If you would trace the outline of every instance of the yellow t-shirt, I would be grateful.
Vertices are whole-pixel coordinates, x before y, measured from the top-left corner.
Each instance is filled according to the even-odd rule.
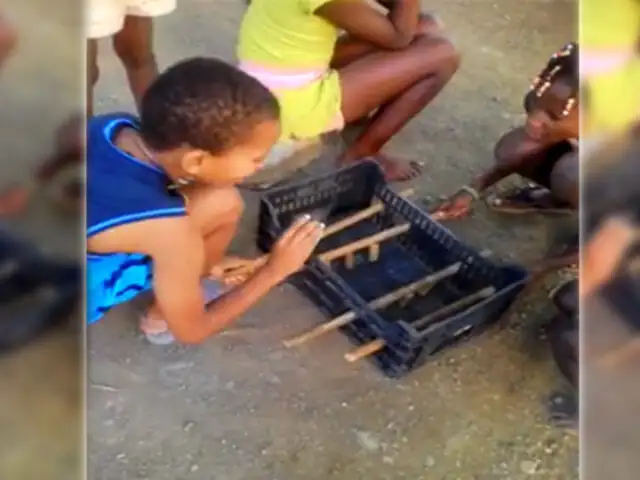
[[[314,10],[331,0],[253,0],[246,12],[241,24],[237,48],[237,56],[241,65],[248,64],[267,71],[321,72],[320,78],[307,85],[293,88],[271,88],[280,102],[283,139],[302,139],[315,137],[327,131],[330,124],[335,123],[335,118],[340,115],[341,101],[341,90],[337,71],[329,69],[339,31],[334,25],[314,14]]]
[[[593,59],[598,63],[604,63],[601,67],[589,72],[585,79],[588,94],[587,115],[588,124],[585,126],[589,133],[595,134],[623,129],[640,116],[640,58],[637,54],[637,49],[640,42],[640,0],[581,0],[581,55],[586,67]],[[628,60],[612,67],[608,67],[607,62],[602,60],[603,54],[613,56],[628,55]]]

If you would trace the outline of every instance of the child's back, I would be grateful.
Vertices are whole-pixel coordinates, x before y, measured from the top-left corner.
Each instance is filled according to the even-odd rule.
[[[365,119],[367,124],[359,137],[347,147],[338,160],[342,166],[373,156],[389,181],[406,181],[421,173],[421,161],[403,162],[381,153],[382,147],[412,118],[431,102],[449,81],[458,68],[459,56],[451,42],[442,35],[440,23],[432,16],[421,14],[419,0],[387,1],[389,12],[383,12],[365,0],[253,0],[249,6],[240,28],[237,52],[240,68],[258,80],[276,95],[280,104],[283,140],[291,140],[315,138],[329,131],[341,130],[346,124]]]
[[[276,94],[282,109],[283,138],[311,138],[342,124],[339,119],[340,103],[340,86],[337,74],[329,69],[338,35],[337,27],[312,12],[328,0],[255,0],[249,7],[241,24],[237,54],[241,69],[258,79]]]
[[[159,168],[139,160],[116,147],[113,141],[123,128],[139,129],[139,121],[129,114],[108,114],[89,119],[87,133],[87,236],[91,237],[120,225],[156,218],[156,219],[186,215],[184,200],[180,195],[170,195],[167,187],[171,182],[170,178]],[[149,289],[151,280],[150,256],[121,252],[109,254],[89,254],[87,261],[88,322],[92,324],[114,305],[128,301],[142,291]]]
[[[261,267],[242,285],[213,302],[221,293],[221,288],[210,289],[203,279],[222,264],[243,210],[242,200],[234,186],[257,171],[280,133],[278,104],[272,94],[258,82],[234,67],[215,59],[196,58],[181,62],[160,75],[144,95],[140,120],[125,114],[103,115],[90,120],[87,135],[87,284],[88,322],[94,323],[113,307],[131,299],[139,293],[153,289],[155,302],[143,319],[141,327],[151,342],[164,343],[174,338],[187,343],[197,343],[223,328],[249,308],[275,285],[302,266],[319,239],[320,225],[307,219],[297,222],[277,245],[268,263]]]

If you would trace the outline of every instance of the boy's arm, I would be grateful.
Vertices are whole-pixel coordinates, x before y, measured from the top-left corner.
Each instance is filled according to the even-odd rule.
[[[154,262],[154,292],[158,305],[174,336],[182,343],[200,343],[208,337],[221,331],[250,308],[275,286],[293,273],[301,268],[319,241],[322,226],[307,218],[298,221],[283,235],[274,248],[269,262],[243,284],[222,296],[205,309],[201,285],[201,275],[205,258],[204,245],[199,233],[194,231],[182,231],[178,236],[174,233],[170,241],[160,239],[152,255]]]
[[[205,310],[201,284],[201,274],[204,255],[202,241],[198,238],[199,244],[195,241],[173,246],[172,250],[154,255],[154,294],[159,307],[172,333],[179,342],[192,344],[200,343],[208,337],[221,331],[251,307],[281,280],[268,268],[261,269],[244,284],[221,297],[210,305],[209,309]]]

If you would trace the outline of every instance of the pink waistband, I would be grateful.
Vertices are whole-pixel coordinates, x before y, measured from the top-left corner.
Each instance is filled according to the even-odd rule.
[[[280,70],[253,64],[246,62],[240,62],[238,68],[259,81],[268,88],[273,90],[298,88],[303,87],[312,83],[319,79],[326,73],[326,69],[318,69]]]
[[[580,71],[581,75],[589,77],[590,76],[605,74],[614,71],[623,66],[634,57],[631,51],[611,49],[609,50],[582,52],[580,62]]]

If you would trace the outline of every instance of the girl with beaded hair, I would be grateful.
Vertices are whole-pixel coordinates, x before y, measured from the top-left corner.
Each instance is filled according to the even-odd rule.
[[[578,162],[579,112],[579,82],[578,43],[569,43],[551,57],[545,67],[535,79],[524,99],[524,108],[527,114],[526,124],[511,130],[501,137],[494,149],[495,162],[494,166],[478,176],[468,185],[463,187],[435,210],[432,217],[437,220],[461,219],[470,213],[473,203],[481,197],[487,189],[506,177],[517,174],[529,181],[526,185],[488,199],[487,204],[492,210],[513,214],[536,213],[567,213],[577,209],[579,202],[579,166]]]

